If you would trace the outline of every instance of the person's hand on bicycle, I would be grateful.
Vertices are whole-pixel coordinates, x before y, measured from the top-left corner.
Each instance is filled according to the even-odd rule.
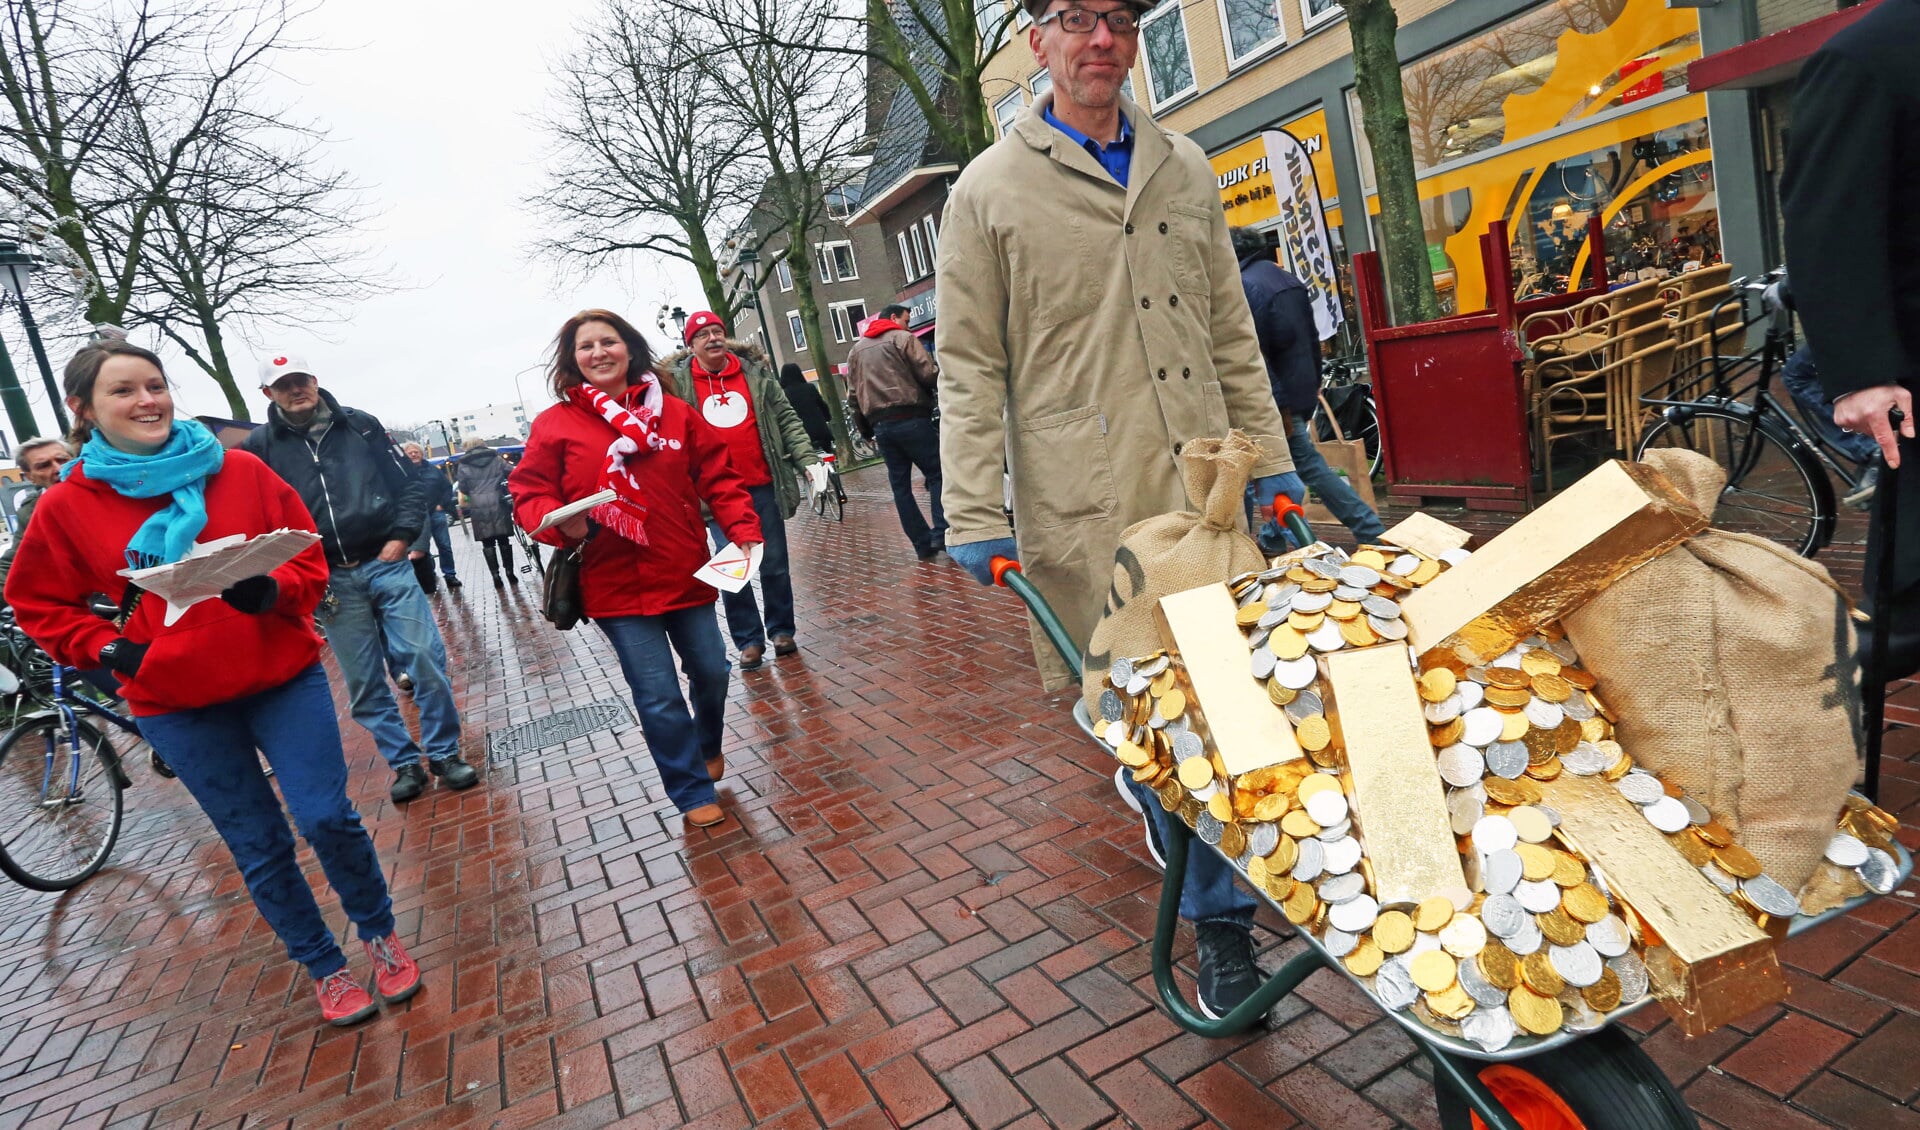
[[[1834,423],[1844,431],[1871,436],[1879,446],[1889,468],[1899,468],[1900,457],[1894,426],[1889,417],[1890,409],[1898,408],[1904,416],[1899,426],[1899,436],[1909,439],[1916,437],[1912,393],[1901,385],[1890,383],[1845,394],[1833,403]]]

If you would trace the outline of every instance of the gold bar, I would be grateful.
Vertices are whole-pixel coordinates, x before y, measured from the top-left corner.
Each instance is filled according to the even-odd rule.
[[[1434,518],[1423,512],[1415,512],[1387,531],[1381,541],[1430,558],[1438,558],[1444,552],[1465,547],[1472,538],[1469,532]]]
[[[1600,777],[1581,777],[1564,773],[1554,780],[1539,782],[1546,801],[1562,818],[1558,834],[1568,847],[1598,866],[1612,892],[1644,923],[1647,964],[1654,989],[1667,1011],[1688,1035],[1699,1035],[1787,997],[1787,988],[1771,938],[1691,864],[1611,784]]]
[[[1558,619],[1635,568],[1707,527],[1708,521],[1663,476],[1649,467],[1615,460],[1605,463],[1490,541],[1465,562],[1449,570],[1402,601],[1403,617],[1409,628],[1409,643],[1419,655],[1437,647],[1449,648],[1471,665],[1493,660],[1545,624]]]
[[[1329,716],[1345,755],[1354,821],[1372,865],[1376,897],[1382,906],[1409,905],[1451,889],[1467,887],[1419,697],[1405,648],[1396,644],[1329,653],[1323,660],[1330,687]]]
[[[1178,659],[1181,685],[1198,709],[1190,713],[1193,728],[1218,756],[1229,777],[1300,759],[1303,755],[1288,721],[1252,674],[1251,651],[1235,620],[1236,602],[1223,582],[1165,596],[1156,603],[1155,618],[1164,644]]]

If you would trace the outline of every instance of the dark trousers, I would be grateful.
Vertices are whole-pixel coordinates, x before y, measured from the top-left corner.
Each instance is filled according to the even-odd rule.
[[[226,845],[261,916],[312,977],[322,978],[345,967],[345,958],[325,922],[296,856],[296,844],[286,818],[288,810],[320,863],[328,881],[363,941],[393,934],[394,919],[387,887],[373,843],[346,793],[348,775],[331,694],[323,667],[317,662],[286,683],[251,696],[206,707],[138,718],[140,731],[206,813]],[[286,808],[263,773],[256,748],[273,768]]]
[[[483,555],[488,568],[494,579],[499,580],[503,568],[509,576],[514,570],[512,540],[509,536],[482,538]]]
[[[1885,677],[1890,680],[1908,677],[1920,670],[1920,442],[1901,440],[1900,444],[1901,466],[1897,471],[1883,472],[1881,485],[1873,500],[1867,550],[1862,607],[1873,619],[1858,629],[1859,656],[1863,673],[1870,655],[1874,632],[1888,632]],[[1884,537],[1889,530],[1895,534],[1893,570],[1886,609],[1874,607],[1880,587],[1879,567]],[[1897,493],[1897,513],[1885,513],[1889,495]],[[1897,477],[1897,490],[1888,491],[1889,481]]]
[[[763,558],[757,582],[764,605],[764,621],[761,608],[755,601],[753,584],[737,592],[721,594],[731,638],[737,649],[765,645],[769,636],[792,636],[796,630],[786,531],[775,487],[770,483],[747,488],[764,534]],[[709,522],[715,546],[728,544],[730,540],[717,522]]]
[[[895,505],[903,531],[919,555],[925,556],[943,549],[947,526],[941,502],[942,481],[938,425],[927,417],[909,417],[877,421],[873,427],[876,444],[886,464]],[[918,467],[925,480],[932,507],[931,529],[912,490],[912,469]]]

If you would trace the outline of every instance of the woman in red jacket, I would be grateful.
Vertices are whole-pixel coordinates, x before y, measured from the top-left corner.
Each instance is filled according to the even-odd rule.
[[[173,618],[166,601],[133,593],[121,603],[132,608],[119,627],[90,613],[89,594],[118,596],[131,587],[118,571],[179,561],[198,543],[315,526],[298,495],[261,462],[244,451],[226,451],[208,430],[193,419],[176,419],[167,381],[156,355],[122,341],[84,347],[65,368],[65,392],[84,446],[64,471],[66,481],[44,494],[21,545],[4,591],[22,629],[64,665],[111,668],[143,735],[207,814],[230,851],[263,918],[313,978],[323,1016],[337,1026],[365,1020],[379,1007],[351,973],[303,875],[281,803],[261,768],[256,748],[270,763],[299,830],[313,849],[373,962],[376,992],[390,1004],[417,992],[420,971],[398,940],[388,891],[372,841],[346,795],[347,767],[312,615],[327,585],[328,568],[318,542],[270,574],[249,577]]]
[[[633,694],[642,730],[668,796],[692,826],[709,826],[725,819],[713,785],[724,773],[721,740],[730,666],[713,608],[718,591],[693,577],[710,555],[700,511],[703,500],[733,543],[745,549],[763,538],[750,497],[728,459],[724,443],[686,402],[663,394],[648,343],[630,323],[607,310],[587,310],[567,320],[557,336],[550,380],[558,403],[534,419],[521,461],[508,479],[518,523],[532,532],[548,512],[611,487],[617,498],[534,536],[552,545],[569,546],[585,542],[581,574],[585,612],[608,635]],[[677,652],[687,675],[692,709],[682,697],[672,653]]]

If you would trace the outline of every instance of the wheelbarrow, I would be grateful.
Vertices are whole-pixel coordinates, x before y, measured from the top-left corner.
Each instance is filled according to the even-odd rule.
[[[1649,994],[1606,1015],[1604,1024],[1587,1032],[1564,1030],[1547,1037],[1523,1037],[1497,1052],[1487,1052],[1471,1041],[1431,1030],[1406,1012],[1382,1009],[1402,1027],[1431,1064],[1441,1125],[1449,1130],[1697,1130],[1698,1123],[1676,1086],[1616,1021],[1655,999]],[[1176,983],[1172,953],[1189,851],[1219,851],[1196,838],[1183,821],[1174,819],[1163,844],[1165,864],[1151,947],[1152,974],[1161,1005],[1181,1028],[1209,1039],[1237,1035],[1260,1023],[1273,1006],[1321,968],[1332,969],[1373,999],[1369,990],[1308,931],[1295,930],[1307,947],[1284,963],[1244,1002],[1219,1019],[1209,1019],[1186,1000]],[[1022,575],[1017,561],[1002,557],[993,561],[993,579],[1019,596],[1076,678],[1081,674],[1081,652],[1041,593]],[[1796,935],[1846,913],[1876,896],[1867,893],[1821,914],[1796,918],[1787,933]],[[1299,507],[1282,500],[1275,512],[1299,546],[1314,540]],[[1072,714],[1080,729],[1104,749],[1083,701],[1075,701]],[[1900,866],[1896,887],[1911,875],[1912,858],[1898,843],[1893,847]],[[1277,913],[1284,911],[1258,884],[1242,884]]]

